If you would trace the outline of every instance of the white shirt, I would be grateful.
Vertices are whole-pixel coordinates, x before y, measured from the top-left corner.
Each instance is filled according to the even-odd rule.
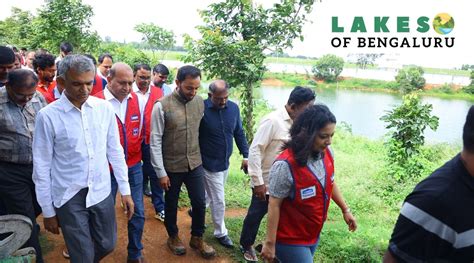
[[[293,122],[284,106],[262,118],[249,149],[248,166],[248,173],[251,178],[251,185],[253,186],[266,185],[268,190],[269,180],[269,176],[270,170],[275,159],[281,151],[282,145],[290,139],[289,131]]]
[[[126,112],[127,112],[128,99],[132,97],[131,93],[121,102],[117,99],[114,96],[110,91],[107,85],[104,90],[104,96],[106,101],[110,102],[113,108],[115,113],[119,118],[122,123],[125,123]]]
[[[144,111],[146,104],[147,103],[151,93],[151,86],[149,86],[149,87],[145,94],[144,94],[141,92],[136,84],[136,82],[134,82],[132,86],[133,91],[137,96],[139,101],[140,115],[141,113],[142,123],[143,121]]]
[[[121,145],[115,115],[110,104],[103,100],[90,96],[80,109],[76,108],[63,93],[60,99],[42,109],[37,115],[33,143],[33,180],[35,184],[37,199],[42,209],[44,217],[48,218],[56,215],[54,207],[59,208],[84,188],[89,189],[86,199],[86,207],[92,206],[104,200],[111,192],[111,179],[109,167],[109,162],[114,170],[114,175],[117,181],[119,189],[122,195],[130,195],[130,187],[128,181],[128,172],[123,149]]]

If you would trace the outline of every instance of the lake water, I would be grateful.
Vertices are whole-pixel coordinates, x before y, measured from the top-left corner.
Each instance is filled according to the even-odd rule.
[[[336,116],[338,123],[345,122],[351,125],[353,134],[365,136],[371,138],[379,138],[386,134],[385,123],[379,118],[387,113],[385,112],[394,108],[393,107],[400,105],[402,100],[400,95],[349,90],[316,89],[317,96],[316,98],[317,102],[326,104]],[[460,143],[462,139],[462,130],[468,110],[472,102],[461,100],[451,100],[429,97],[423,97],[423,102],[433,104],[432,114],[439,117],[439,126],[436,132],[434,132],[428,128],[424,131],[427,142],[437,142]],[[292,88],[272,87],[261,87],[260,91],[264,99],[268,101],[270,105],[276,108],[285,105]]]

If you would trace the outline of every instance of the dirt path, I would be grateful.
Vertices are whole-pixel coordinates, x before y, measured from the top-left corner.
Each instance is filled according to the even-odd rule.
[[[180,235],[187,248],[187,254],[183,256],[176,256],[171,253],[166,245],[167,234],[163,223],[154,218],[154,211],[149,198],[145,198],[145,227],[142,241],[144,245],[143,253],[149,263],[160,262],[233,262],[228,258],[220,254],[212,260],[206,260],[201,258],[199,254],[188,246],[190,235],[191,218],[187,214],[187,209],[181,209],[178,213],[178,224],[180,231]],[[107,256],[102,262],[107,263],[117,263],[126,262],[127,256],[127,248],[128,241],[127,234],[126,219],[119,205],[116,209],[117,216],[118,236],[117,245],[113,253]],[[55,263],[70,262],[62,257],[62,250],[64,247],[64,243],[62,235],[54,235],[48,232],[44,231],[42,218],[37,218],[42,228],[41,234],[45,236],[49,242],[54,248],[44,256],[46,262]],[[238,209],[235,211],[233,209],[228,211],[230,217],[239,216],[246,213]]]

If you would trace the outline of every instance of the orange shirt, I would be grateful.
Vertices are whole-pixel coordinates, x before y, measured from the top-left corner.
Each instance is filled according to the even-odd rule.
[[[48,104],[54,101],[54,96],[51,96],[52,93],[53,95],[52,91],[56,86],[56,81],[53,81],[46,87],[44,84],[40,83],[36,86],[36,90],[42,94],[48,103]]]

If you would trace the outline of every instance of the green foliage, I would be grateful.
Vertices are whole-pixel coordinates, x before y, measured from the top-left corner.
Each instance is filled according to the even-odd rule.
[[[287,0],[274,4],[272,8],[265,9],[260,5],[255,5],[252,1],[228,0],[223,2],[211,4],[207,9],[200,13],[206,25],[198,27],[202,39],[194,40],[189,36],[185,36],[185,46],[189,53],[183,58],[187,62],[193,62],[208,74],[208,78],[221,78],[227,80],[232,87],[242,87],[240,101],[241,105],[245,105],[242,111],[245,134],[250,142],[253,138],[253,128],[255,122],[252,115],[254,106],[253,91],[254,87],[258,87],[266,69],[264,65],[265,56],[264,51],[269,50],[280,52],[284,49],[292,46],[292,41],[298,37],[302,39],[302,27],[306,19],[306,14],[310,12],[314,0]]]
[[[4,43],[13,45],[18,47],[22,47],[31,48],[32,44],[31,38],[33,31],[32,25],[33,19],[33,15],[28,11],[24,11],[16,7],[12,7],[11,12],[11,16],[6,18],[4,21],[0,21],[0,43]]]
[[[148,23],[141,23],[134,27],[135,30],[143,35],[142,40],[143,41],[149,44],[153,51],[156,50],[161,50],[160,60],[163,60],[164,56],[167,51],[174,46],[175,42],[175,36],[173,31],[162,28],[152,23],[146,24]]]
[[[344,60],[336,55],[328,54],[322,57],[318,60],[316,62],[312,69],[312,71],[316,78],[324,80],[330,82],[335,81],[342,71],[344,66]]]
[[[464,87],[463,90],[464,92],[470,94],[474,94],[474,70],[471,70],[470,74],[470,78],[471,82],[469,86]]]
[[[424,72],[424,70],[420,67],[409,67],[411,68],[406,68],[400,69],[395,79],[399,86],[400,91],[403,93],[409,93],[418,90],[422,90],[426,82],[426,81],[423,76]]]
[[[33,21],[32,27],[34,30],[33,34],[28,37],[32,38],[32,48],[44,48],[53,53],[58,52],[60,43],[66,41],[71,43],[77,51],[92,53],[96,50],[100,43],[100,39],[97,33],[89,30],[91,24],[90,20],[94,13],[90,5],[83,4],[81,0],[49,0],[38,10],[38,15]]]
[[[421,176],[425,167],[421,159],[423,158],[420,152],[424,142],[424,131],[428,126],[433,130],[437,130],[439,118],[431,115],[432,108],[432,104],[422,104],[420,98],[415,92],[404,96],[402,104],[380,118],[387,123],[386,129],[391,129],[390,138],[387,143],[388,153],[387,157],[389,162],[388,175],[397,182],[403,182],[411,177],[418,178]]]
[[[144,52],[140,50],[135,48],[129,44],[122,44],[112,42],[108,43],[102,43],[99,49],[99,54],[104,53],[110,53],[113,57],[115,61],[120,61],[126,63],[132,67],[138,63],[145,63],[151,66],[151,59]]]

